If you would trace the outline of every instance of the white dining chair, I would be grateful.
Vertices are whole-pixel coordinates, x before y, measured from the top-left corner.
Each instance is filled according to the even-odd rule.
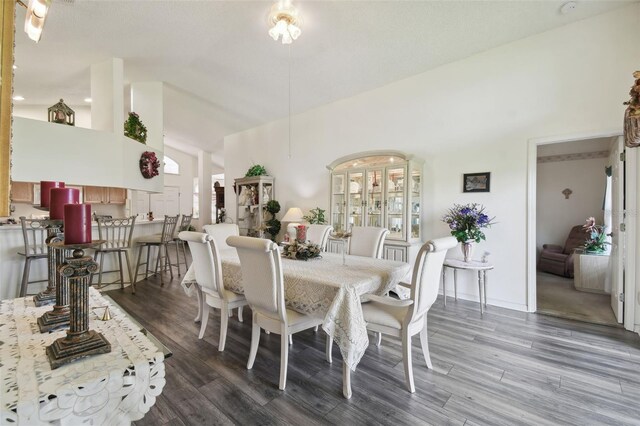
[[[221,263],[218,249],[216,243],[210,235],[198,232],[182,231],[177,235],[181,240],[187,242],[192,256],[192,264],[195,270],[196,281],[202,292],[201,310],[202,314],[199,339],[203,338],[208,320],[210,307],[221,309],[221,325],[218,351],[224,351],[227,333],[229,313],[233,308],[238,308],[238,320],[242,323],[242,307],[248,303],[244,296],[230,291],[224,288],[223,284]]]
[[[389,230],[385,228],[375,227],[367,227],[353,226],[351,232],[348,254],[358,256],[377,258],[382,258],[384,241],[389,232]]]
[[[322,251],[325,251],[329,236],[334,227],[327,225],[313,224],[308,226],[307,231],[307,240],[314,244],[318,245]]]
[[[368,330],[400,338],[402,339],[403,357],[406,384],[411,393],[415,393],[412,364],[411,345],[412,336],[419,333],[424,357],[428,368],[433,369],[429,353],[427,325],[427,313],[437,297],[442,267],[448,249],[457,246],[457,240],[452,237],[446,237],[429,241],[422,246],[416,258],[411,284],[401,283],[397,284],[411,289],[411,297],[406,300],[399,300],[389,297],[373,295],[366,296],[367,303],[362,304],[363,314]]]
[[[270,240],[246,237],[233,236],[226,239],[229,245],[236,248],[240,259],[243,286],[246,297],[253,312],[252,336],[249,359],[247,365],[247,369],[252,369],[258,350],[261,329],[273,333],[281,335],[281,359],[279,389],[284,390],[286,385],[288,358],[289,336],[300,331],[312,328],[322,323],[322,318],[302,314],[286,308],[285,303],[282,264],[277,245]],[[332,338],[327,335],[327,348]]]
[[[219,250],[232,249],[228,246],[226,241],[229,236],[239,236],[239,228],[237,224],[232,224],[223,223],[219,224],[210,224],[203,227],[204,232],[211,236],[214,240]]]

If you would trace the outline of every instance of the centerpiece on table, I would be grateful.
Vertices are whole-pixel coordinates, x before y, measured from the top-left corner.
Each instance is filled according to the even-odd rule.
[[[321,249],[317,244],[309,243],[300,243],[295,239],[288,244],[283,247],[282,256],[286,258],[297,260],[302,260],[307,261],[307,260],[320,257]]]
[[[465,204],[467,205],[454,204],[443,217],[442,221],[448,224],[452,234],[458,241],[462,243],[461,247],[465,262],[470,262],[473,251],[473,242],[478,243],[486,239],[485,235],[482,229],[489,227],[494,224],[494,218],[490,218],[485,212],[485,207],[477,203]]]
[[[611,244],[606,241],[606,234],[603,225],[596,225],[595,217],[589,217],[583,226],[583,228],[588,235],[584,245],[586,253],[595,254],[602,254],[606,252],[606,245]]]

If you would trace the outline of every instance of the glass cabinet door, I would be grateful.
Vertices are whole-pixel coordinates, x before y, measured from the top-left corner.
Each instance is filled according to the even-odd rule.
[[[363,172],[350,172],[348,175],[348,188],[349,192],[348,201],[348,209],[347,214],[348,220],[347,227],[349,230],[353,226],[363,226],[363,208],[364,200],[363,196],[364,192],[364,185]]]
[[[332,176],[332,201],[332,214],[331,223],[335,231],[346,231],[345,224],[346,201],[345,182],[346,176],[342,174]]]
[[[419,239],[421,234],[420,230],[421,198],[421,171],[414,167],[411,171],[411,179],[410,181],[411,187],[409,188],[411,197],[410,225],[411,227],[410,234],[410,238],[414,239]]]
[[[383,226],[382,216],[383,208],[383,172],[382,168],[377,170],[368,170],[366,173],[367,177],[366,182],[367,182],[366,199],[365,205],[366,209],[366,226],[381,227]]]
[[[404,239],[405,229],[404,217],[405,189],[405,167],[401,168],[387,168],[387,180],[386,184],[387,196],[386,214],[387,218],[386,225],[390,232],[387,238],[396,239]]]

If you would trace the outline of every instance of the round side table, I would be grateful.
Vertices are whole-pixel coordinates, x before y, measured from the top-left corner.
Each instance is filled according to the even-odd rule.
[[[457,300],[457,270],[466,270],[477,271],[480,305],[480,311],[482,315],[487,304],[486,300],[486,288],[487,280],[486,276],[488,271],[494,268],[493,264],[473,260],[469,262],[465,262],[459,259],[448,258],[444,260],[442,272],[443,284],[443,292],[444,306],[446,306],[447,291],[446,272],[447,268],[453,269],[454,275],[454,292],[455,300]]]

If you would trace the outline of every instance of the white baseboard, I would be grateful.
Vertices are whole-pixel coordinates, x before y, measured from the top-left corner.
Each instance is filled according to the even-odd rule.
[[[500,307],[524,312],[528,311],[527,305],[492,298],[488,297],[487,302],[488,305]],[[477,294],[469,294],[458,292],[458,298],[461,299],[478,303],[479,301]],[[454,297],[453,291],[449,291],[447,297]],[[440,289],[439,294],[442,295],[442,291]]]

